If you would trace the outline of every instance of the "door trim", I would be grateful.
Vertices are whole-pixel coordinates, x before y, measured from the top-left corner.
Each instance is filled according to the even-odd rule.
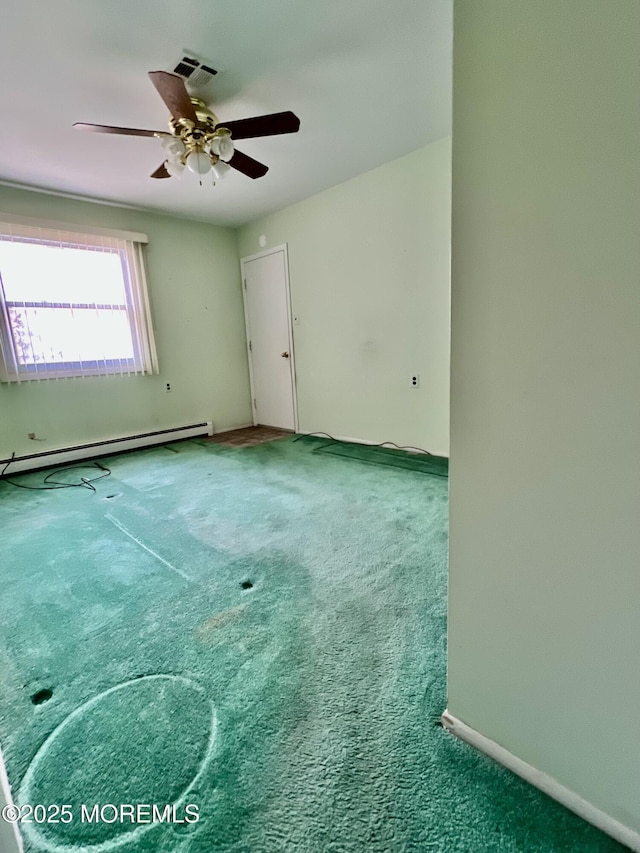
[[[257,426],[256,409],[253,403],[255,395],[252,359],[252,354],[249,347],[250,337],[250,331],[247,304],[245,269],[245,263],[253,261],[282,251],[284,256],[285,292],[286,297],[288,336],[289,343],[291,384],[293,404],[294,428],[295,434],[299,431],[296,381],[295,356],[291,304],[288,252],[288,245],[286,243],[243,257],[240,262],[241,270],[241,284],[245,324],[245,334],[249,372],[251,400],[250,400],[253,424]]]

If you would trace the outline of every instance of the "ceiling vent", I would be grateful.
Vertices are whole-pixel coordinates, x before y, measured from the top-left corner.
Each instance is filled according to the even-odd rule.
[[[218,72],[208,60],[199,57],[191,51],[185,51],[173,65],[168,70],[180,76],[192,86],[198,88],[206,86]]]

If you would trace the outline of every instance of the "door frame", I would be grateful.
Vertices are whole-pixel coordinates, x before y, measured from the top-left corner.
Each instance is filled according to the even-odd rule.
[[[252,418],[254,426],[257,425],[257,415],[254,403],[255,396],[252,357],[252,352],[250,348],[250,329],[248,309],[245,270],[245,264],[281,251],[284,253],[285,292],[286,298],[288,335],[290,360],[290,371],[295,433],[299,431],[295,360],[295,356],[291,302],[289,269],[288,250],[287,242],[241,258],[240,264],[241,268],[241,284],[245,324],[245,334],[249,371]]]

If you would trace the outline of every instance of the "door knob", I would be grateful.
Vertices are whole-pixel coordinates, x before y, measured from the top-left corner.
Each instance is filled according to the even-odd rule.
[[[282,358],[289,358],[289,353],[285,351],[286,352],[282,352],[281,355]]]

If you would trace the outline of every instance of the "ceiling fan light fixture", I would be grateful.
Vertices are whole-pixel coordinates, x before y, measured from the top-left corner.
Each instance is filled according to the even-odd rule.
[[[221,180],[231,171],[231,167],[225,162],[219,159],[212,167],[212,171],[214,182]]]
[[[210,146],[211,152],[217,156],[221,161],[228,162],[232,159],[235,150],[231,135],[229,131],[225,129],[221,131],[216,131],[216,134],[212,140]]]
[[[161,140],[161,145],[168,160],[175,162],[179,161],[183,156],[185,154],[186,148],[182,140],[174,137],[166,137]]]
[[[211,170],[212,165],[210,156],[201,150],[194,150],[186,156],[186,165],[189,170],[198,175],[205,175]]]
[[[185,166],[179,159],[177,160],[167,159],[165,162],[165,166],[166,170],[170,176],[180,178],[184,172]]]

